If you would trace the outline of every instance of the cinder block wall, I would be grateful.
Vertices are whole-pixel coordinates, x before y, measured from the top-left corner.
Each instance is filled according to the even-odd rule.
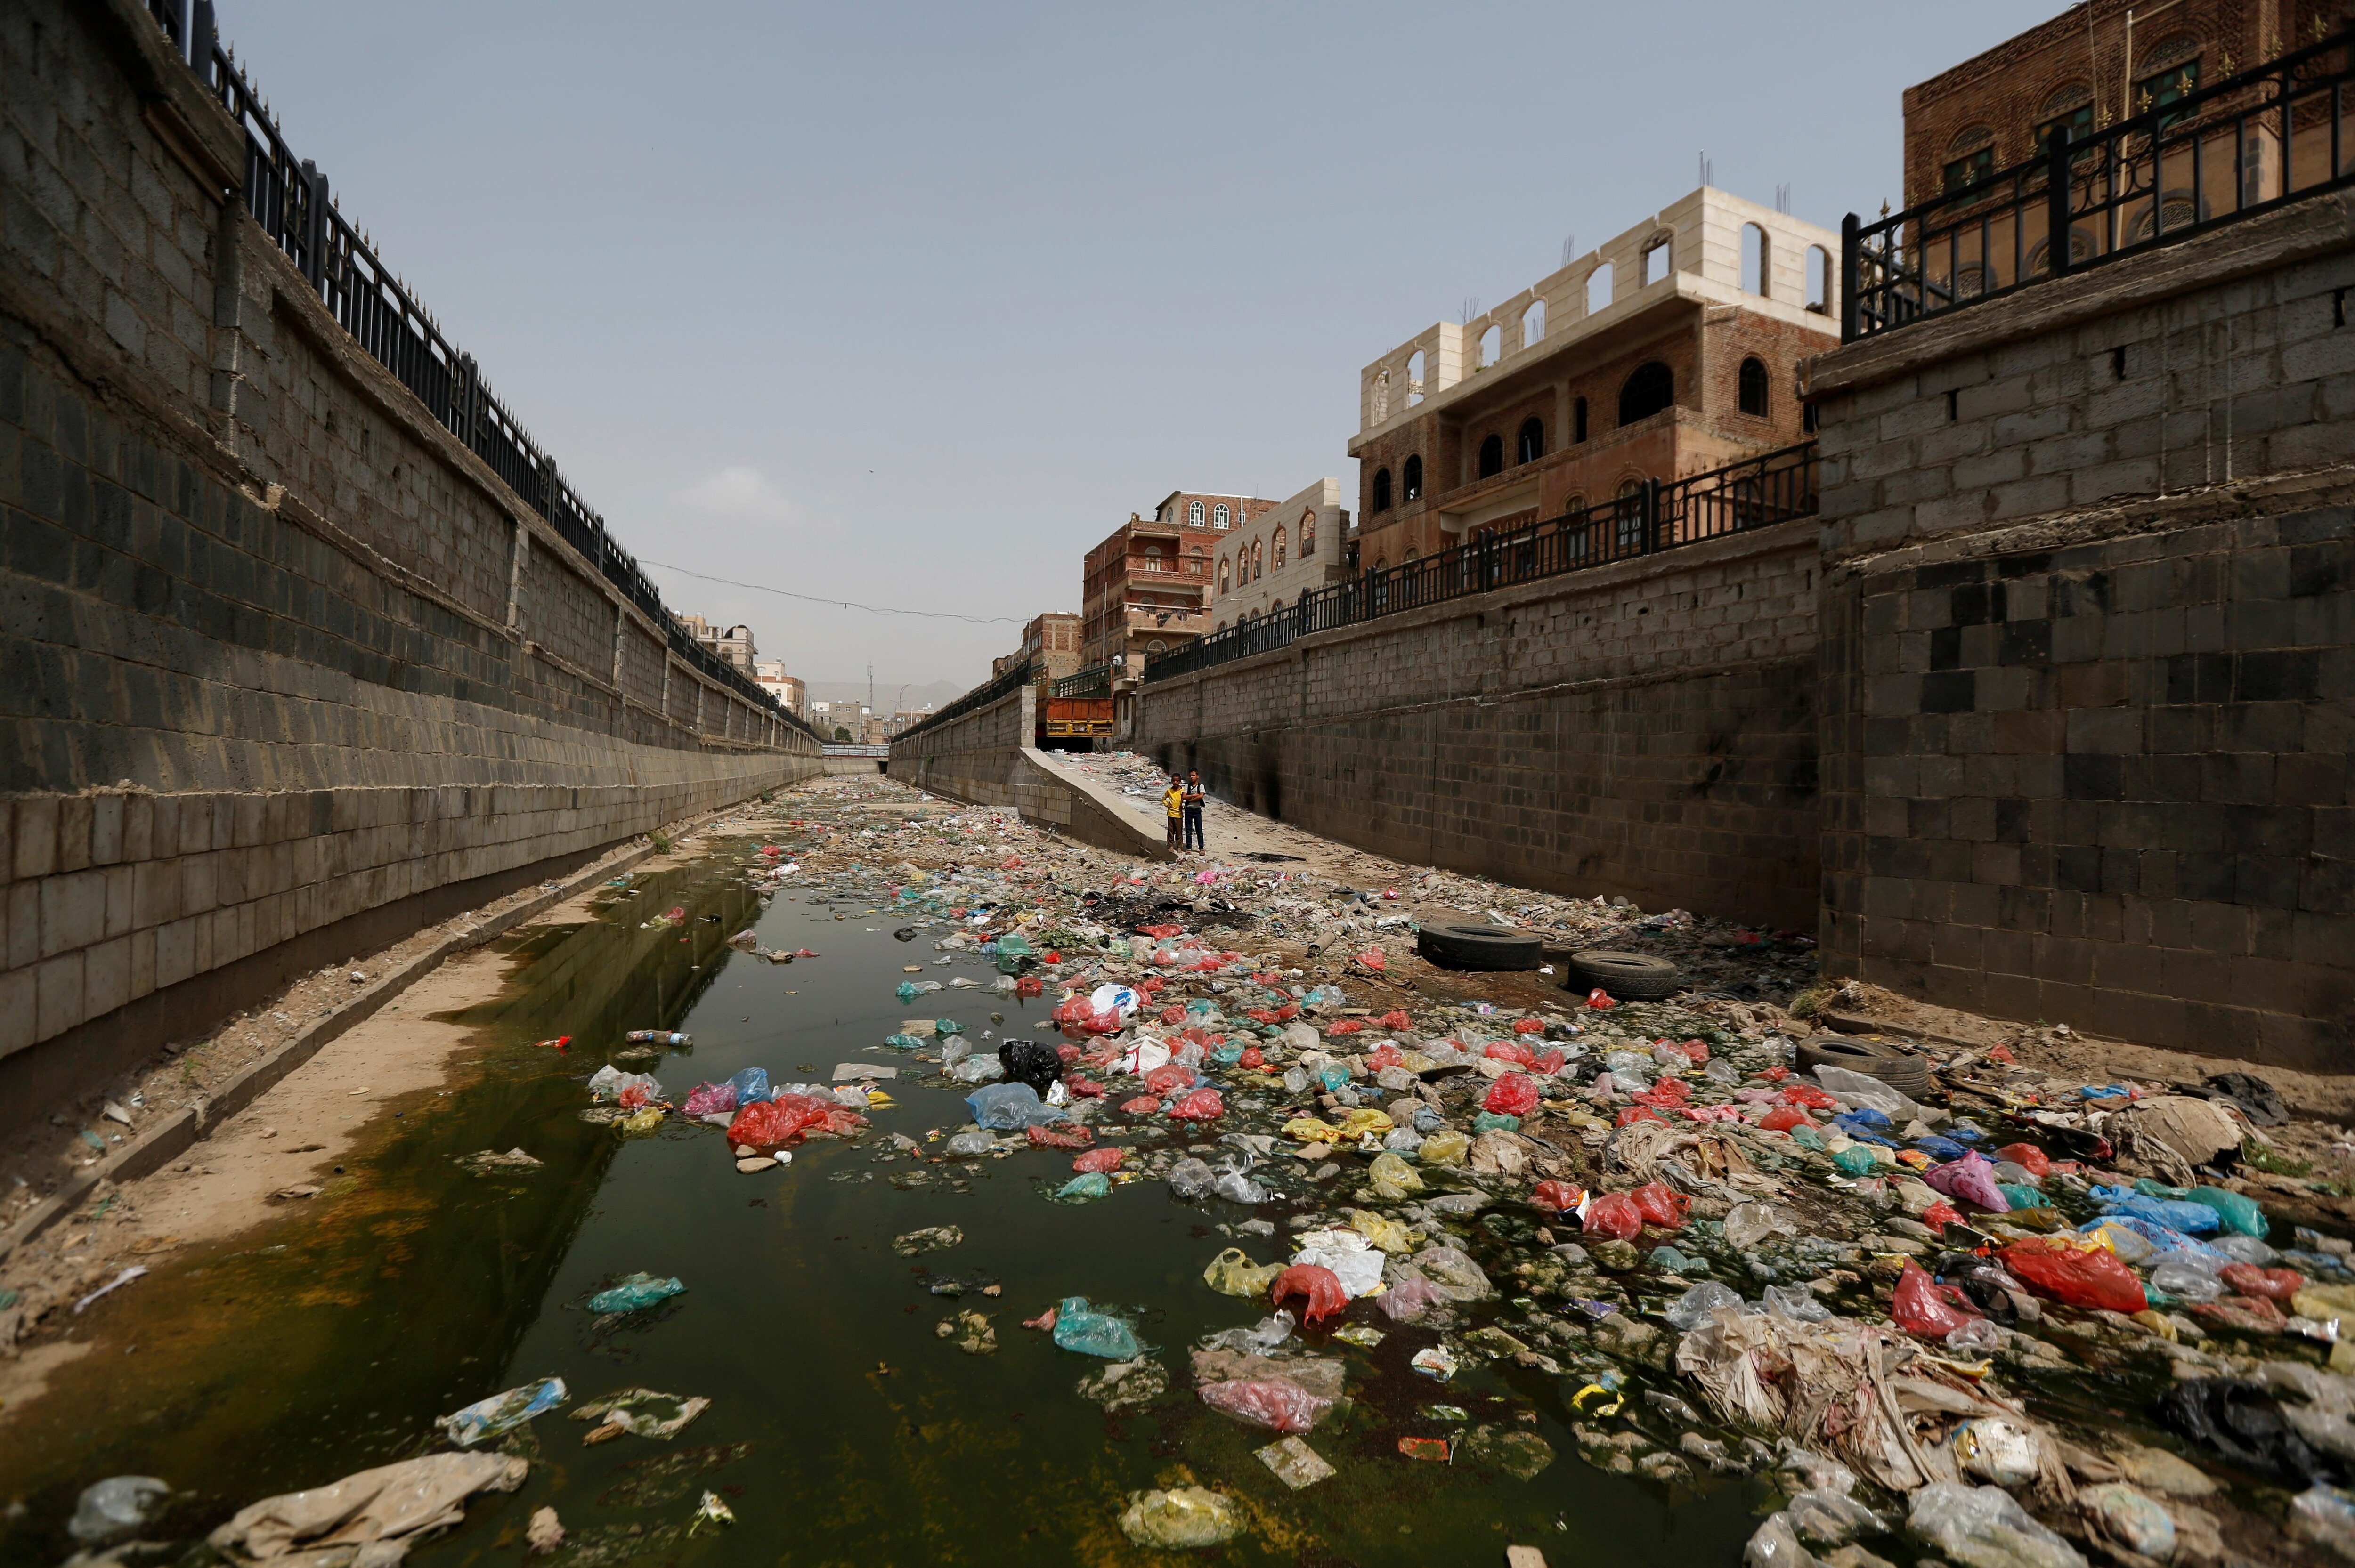
[[[1281,651],[1148,684],[1139,695],[1135,746],[1170,769],[1199,768],[1220,798],[1384,854],[1580,895],[1625,894],[1649,908],[1676,906],[1783,927],[1813,927],[1816,898],[1815,540],[1810,524],[1796,522],[1311,635]]]
[[[1827,355],[1810,365],[1823,451],[1824,955],[1827,967],[1953,1005],[2308,1070],[2347,1071],[2355,1008],[2355,823],[2348,754],[2355,746],[2355,207],[2328,196]]]
[[[0,15],[0,1121],[27,1117],[283,983],[677,820],[820,771],[817,742],[671,657],[657,629],[354,344],[227,189],[243,169],[243,137],[129,0],[30,0]]]

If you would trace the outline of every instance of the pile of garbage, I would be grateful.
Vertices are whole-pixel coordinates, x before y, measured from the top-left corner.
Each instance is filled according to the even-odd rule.
[[[888,1039],[962,1098],[969,1121],[935,1131],[918,1160],[1024,1160],[1051,1202],[1105,1202],[1135,1187],[1206,1209],[1223,1242],[1202,1259],[1203,1287],[1252,1304],[1235,1325],[1185,1351],[1194,1399],[1272,1437],[1260,1458],[1293,1488],[1333,1474],[1314,1436],[1359,1394],[1366,1351],[1393,1333],[1418,1341],[1411,1370],[1441,1388],[1467,1369],[1502,1361],[1557,1377],[1582,1460],[1673,1486],[1764,1474],[1787,1494],[1752,1542],[1752,1563],[1878,1562],[1870,1546],[1979,1564],[2280,1560],[2275,1506],[2296,1542],[2355,1554],[2355,1350],[2339,1346],[2341,1319],[2355,1325],[2355,1274],[2329,1210],[2259,1202],[2243,1151],[2263,1149],[2264,1084],[2069,1083],[1988,1052],[1817,1040],[1787,1013],[1711,989],[1650,1002],[1528,987],[1527,977],[1433,976],[1412,954],[1413,917],[1387,915],[1384,891],[1340,905],[1298,873],[1256,867],[1118,868],[1092,850],[1029,843],[1012,820],[975,811],[858,834],[843,866],[800,850],[802,884],[873,901],[952,965],[984,966],[987,986],[1053,1003],[1038,1038],[974,1041],[943,1022]],[[1122,1310],[1071,1298],[1028,1320],[1063,1349],[1105,1363],[1080,1390],[1108,1408],[1183,1394]],[[1400,1460],[1456,1459],[1534,1475],[1556,1457],[1526,1422],[1400,1437]],[[1224,1498],[1140,1493],[1123,1525],[1148,1544],[1195,1544],[1242,1527]],[[2137,1425],[2095,1424],[2076,1405],[2089,1367],[2148,1391]],[[1505,1005],[1465,994],[1492,980]]]

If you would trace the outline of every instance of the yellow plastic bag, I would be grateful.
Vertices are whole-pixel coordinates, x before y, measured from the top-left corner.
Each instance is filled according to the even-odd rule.
[[[664,1111],[658,1107],[648,1106],[623,1118],[618,1118],[612,1124],[618,1135],[624,1138],[647,1135],[659,1130],[666,1119]]]
[[[1204,1270],[1203,1279],[1211,1288],[1222,1294],[1246,1298],[1259,1296],[1268,1291],[1283,1270],[1282,1264],[1254,1266],[1240,1248],[1230,1248],[1218,1255]]]
[[[1355,1141],[1369,1134],[1380,1135],[1391,1131],[1396,1124],[1383,1110],[1368,1107],[1358,1107],[1348,1111],[1340,1132],[1345,1139]]]
[[[1375,1247],[1388,1254],[1411,1255],[1420,1247],[1423,1237],[1399,1223],[1368,1210],[1353,1209],[1348,1213],[1348,1224],[1367,1238]]]
[[[1283,1129],[1285,1137],[1305,1143],[1336,1143],[1346,1140],[1342,1131],[1317,1118],[1302,1118],[1287,1122]]]
[[[1464,1132],[1449,1129],[1433,1135],[1425,1139],[1418,1150],[1418,1157],[1423,1164],[1435,1167],[1459,1166],[1465,1162],[1470,1147],[1470,1139]]]
[[[1423,1191],[1423,1184],[1415,1171],[1395,1152],[1385,1152],[1373,1159],[1369,1173],[1371,1180],[1369,1191],[1373,1196],[1388,1201],[1395,1201]]]

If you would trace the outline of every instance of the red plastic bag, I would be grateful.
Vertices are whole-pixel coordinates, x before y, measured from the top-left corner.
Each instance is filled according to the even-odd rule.
[[[1077,1156],[1072,1162],[1072,1170],[1081,1173],[1100,1172],[1108,1173],[1119,1170],[1124,1160],[1125,1150],[1117,1147],[1104,1147],[1090,1150]]]
[[[1063,1080],[1067,1092],[1074,1097],[1087,1098],[1101,1097],[1104,1092],[1103,1086],[1076,1073],[1067,1074]]]
[[[1051,1015],[1053,1022],[1061,1030],[1103,1034],[1115,1033],[1121,1025],[1117,1009],[1107,1009],[1098,1013],[1088,998],[1075,997],[1056,1006]]]
[[[2114,1310],[2128,1315],[2147,1309],[2148,1302],[2141,1282],[2125,1263],[2105,1247],[2083,1248],[2042,1237],[2017,1242],[1998,1255],[2006,1268],[2038,1295],[2073,1306]]]
[[[1567,1213],[1574,1210],[1585,1196],[1583,1190],[1571,1183],[1556,1180],[1540,1181],[1531,1197],[1531,1205],[1540,1211],[1556,1214]]]
[[[1402,1054],[1395,1044],[1386,1043],[1367,1054],[1366,1065],[1369,1071],[1377,1073],[1399,1065],[1402,1059]]]
[[[1172,1061],[1152,1070],[1144,1076],[1144,1086],[1156,1096],[1166,1096],[1191,1088],[1199,1080],[1199,1075],[1193,1070]]]
[[[1805,1114],[1795,1107],[1785,1106],[1770,1111],[1756,1124],[1764,1131],[1789,1131],[1801,1128],[1812,1128],[1815,1125]]]
[[[1632,1241],[1641,1234],[1644,1223],[1643,1213],[1636,1200],[1627,1193],[1607,1193],[1593,1198],[1583,1223],[1584,1231],[1617,1239]]]
[[[771,1149],[812,1130],[846,1133],[866,1124],[864,1118],[829,1101],[802,1095],[785,1094],[742,1108],[728,1127],[727,1137],[730,1144]]]
[[[1621,1128],[1637,1121],[1649,1121],[1661,1122],[1667,1120],[1647,1106],[1636,1106],[1622,1109],[1616,1117],[1615,1125]]]
[[[1545,1025],[1542,1020],[1532,1018],[1524,1018],[1516,1021],[1512,1026],[1515,1033],[1520,1034],[1542,1034]]]
[[[643,1109],[649,1102],[649,1094],[644,1085],[633,1083],[623,1088],[618,1095],[618,1104],[623,1109],[630,1110]]]
[[[1148,1115],[1159,1111],[1161,1103],[1158,1098],[1150,1095],[1135,1097],[1122,1104],[1120,1107],[1124,1112],[1132,1115]]]
[[[1780,1090],[1777,1098],[1782,1105],[1820,1109],[1836,1107],[1838,1102],[1829,1095],[1821,1090],[1806,1085],[1795,1085]]]
[[[1412,1027],[1412,1019],[1403,1010],[1394,1009],[1382,1014],[1375,1022],[1381,1028],[1391,1031],[1405,1031]]]
[[[1311,1325],[1345,1312],[1348,1303],[1348,1294],[1332,1270],[1317,1265],[1293,1265],[1278,1276],[1272,1287],[1271,1305],[1281,1307],[1288,1298],[1298,1296],[1305,1299],[1301,1320]]]
[[[1557,1075],[1565,1065],[1566,1059],[1561,1051],[1550,1049],[1535,1056],[1529,1065],[1534,1072],[1548,1075]]]
[[[1026,976],[1016,980],[1015,993],[1018,998],[1029,999],[1038,997],[1043,993],[1043,983],[1038,978]]]
[[[1629,1195],[1636,1202],[1645,1223],[1668,1229],[1678,1229],[1685,1224],[1691,1205],[1691,1199],[1670,1189],[1665,1183],[1655,1181],[1636,1189]]]
[[[1198,1392],[1203,1403],[1243,1422],[1284,1433],[1303,1434],[1310,1430],[1334,1402],[1311,1393],[1285,1377],[1246,1380],[1230,1380],[1201,1384]]]
[[[1493,1114],[1525,1117],[1537,1108],[1540,1096],[1533,1080],[1519,1073],[1508,1073],[1495,1081],[1483,1103],[1485,1109]]]
[[[1078,1045],[1069,1043],[1061,1043],[1055,1047],[1060,1062],[1068,1065],[1079,1059],[1082,1053]]]
[[[1171,1107],[1168,1114],[1176,1119],[1206,1121],[1216,1118],[1223,1114],[1223,1102],[1219,1091],[1215,1087],[1203,1086],[1187,1095]]]
[[[1980,1315],[1957,1287],[1942,1287],[1911,1258],[1905,1260],[1892,1299],[1891,1316],[1899,1327],[1908,1333],[1923,1339],[1943,1341],[1951,1331]]]
[[[1710,1049],[1706,1043],[1696,1038],[1683,1041],[1676,1048],[1681,1050],[1695,1065],[1706,1065],[1711,1058]]]
[[[1083,1126],[1073,1124],[1059,1127],[1033,1124],[1026,1128],[1028,1141],[1032,1146],[1065,1150],[1084,1150],[1093,1143],[1094,1137],[1092,1130]]]
[[[1372,947],[1356,955],[1356,961],[1364,967],[1378,972],[1386,971],[1386,952],[1379,947]]]
[[[1650,1089],[1635,1094],[1631,1097],[1635,1102],[1651,1105],[1663,1109],[1679,1108],[1689,1102],[1690,1091],[1681,1078],[1662,1078]]]
[[[2020,1166],[2040,1181],[2051,1173],[2051,1162],[2048,1155],[2037,1146],[2022,1142],[2005,1146],[1996,1150],[1994,1158],[1998,1161],[2009,1160]]]
[[[1159,1022],[1165,1026],[1173,1026],[1183,1022],[1185,1015],[1182,1006],[1173,1005],[1164,1008],[1159,1015]]]
[[[2220,1277],[2225,1284],[2243,1296],[2286,1302],[2308,1286],[2306,1277],[2295,1270],[2286,1268],[2267,1269],[2246,1264],[2233,1264],[2222,1268]]]
[[[1362,1019],[1348,1018],[1330,1025],[1325,1032],[1329,1036],[1346,1035],[1360,1032],[1368,1026]]]
[[[1508,1061],[1526,1067],[1532,1059],[1533,1054],[1527,1045],[1518,1041],[1491,1041],[1484,1047],[1483,1055],[1487,1058]]]
[[[1183,927],[1174,923],[1137,927],[1138,933],[1162,940],[1166,940],[1178,937],[1183,933]]]
[[[1265,1057],[1257,1046],[1246,1047],[1238,1059],[1237,1066],[1247,1069],[1258,1069],[1265,1066]]]
[[[1934,1202],[1919,1215],[1920,1223],[1934,1231],[1942,1231],[1946,1225],[1965,1224],[1964,1215],[1951,1205],[1943,1202]]]
[[[1597,987],[1591,990],[1587,997],[1586,1005],[1591,1009],[1604,1010],[1614,1007],[1618,1004],[1604,989]]]

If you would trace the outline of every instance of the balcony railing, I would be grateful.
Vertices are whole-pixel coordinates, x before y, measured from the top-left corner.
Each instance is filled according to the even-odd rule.
[[[1112,696],[1112,665],[1098,665],[1059,679],[1052,683],[1050,691],[1050,696],[1065,698],[1100,698]]]
[[[2347,31],[2161,104],[2146,99],[2121,122],[2071,140],[2064,127],[2038,156],[1866,226],[1851,214],[1843,225],[1842,337],[1849,343],[1988,301],[2027,287],[2254,216],[2306,196],[2355,184],[2355,154],[2347,125],[2355,82],[2355,31]]]
[[[1654,481],[1621,498],[1508,534],[1487,535],[1418,561],[1380,569],[1303,596],[1294,605],[1147,659],[1143,677],[1147,683],[1284,647],[1300,636],[1439,602],[1668,550],[1811,514],[1817,510],[1816,444],[1809,442],[1668,483]]]

